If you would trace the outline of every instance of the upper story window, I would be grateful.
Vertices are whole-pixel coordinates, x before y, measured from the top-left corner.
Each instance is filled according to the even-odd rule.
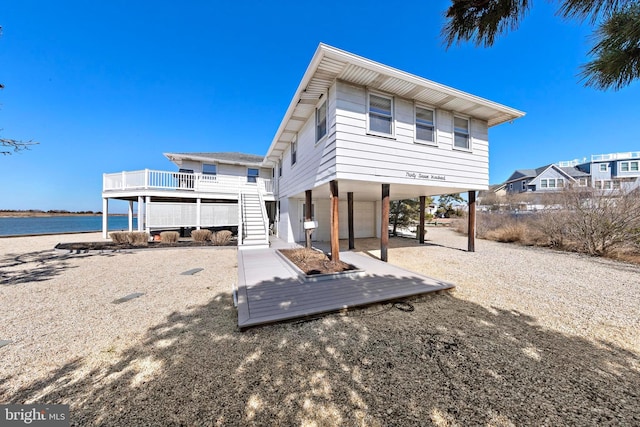
[[[435,143],[435,114],[433,110],[417,106],[415,108],[415,139],[418,141],[430,143]]]
[[[620,171],[623,172],[628,172],[629,170],[629,162],[621,162],[620,165]]]
[[[316,142],[323,138],[327,133],[327,104],[325,100],[320,107],[316,109]]]
[[[297,140],[294,138],[291,143],[291,165],[293,165],[296,163],[297,159]]]
[[[639,165],[637,161],[633,161],[635,162],[630,162],[630,170],[633,171],[638,171],[639,169],[638,167]]]
[[[454,117],[454,147],[468,150],[470,147],[469,120],[465,118],[459,117]]]
[[[607,170],[607,164],[605,163],[603,163],[599,165],[599,170],[602,172],[606,172]]]
[[[255,168],[248,168],[247,171],[247,182],[250,183],[256,183],[259,175],[259,169]]]
[[[540,188],[556,188],[556,187],[560,188],[564,187],[564,179],[562,178],[550,178],[546,179],[541,179],[540,184]]]
[[[368,130],[373,133],[388,135],[393,135],[393,98],[376,94],[368,93]]]
[[[217,165],[213,164],[203,164],[202,169],[202,173],[206,175],[216,175],[217,173]]]

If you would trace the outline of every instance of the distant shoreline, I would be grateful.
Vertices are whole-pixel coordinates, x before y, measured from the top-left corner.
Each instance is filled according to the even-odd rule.
[[[70,212],[52,212],[30,211],[18,211],[4,210],[0,212],[0,217],[14,218],[33,217],[49,217],[72,216],[102,216],[102,213],[92,213]],[[128,214],[111,214],[110,212],[109,216],[125,216]],[[134,213],[134,217],[136,216]]]

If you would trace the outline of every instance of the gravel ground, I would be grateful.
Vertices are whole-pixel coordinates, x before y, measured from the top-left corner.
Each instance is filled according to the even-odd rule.
[[[97,234],[0,239],[0,339],[13,342],[0,348],[0,403],[70,403],[72,425],[435,425],[440,426],[581,425],[640,425],[640,268],[627,264],[540,249],[478,240],[475,253],[463,252],[467,240],[448,229],[429,228],[424,247],[404,238],[390,239],[389,262],[457,284],[455,291],[412,299],[415,311],[406,313],[386,303],[310,321],[301,321],[238,332],[229,289],[237,274],[235,248],[140,250],[126,253],[69,255],[50,250],[59,241],[100,240]],[[375,254],[379,244],[375,239],[357,240],[357,248]],[[144,295],[117,305],[111,301],[136,292]],[[195,268],[204,268],[191,276],[179,274]]]

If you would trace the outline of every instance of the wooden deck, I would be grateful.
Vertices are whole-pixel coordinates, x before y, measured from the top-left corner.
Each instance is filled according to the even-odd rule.
[[[271,248],[266,249],[238,251],[238,325],[241,330],[251,327],[338,311],[347,308],[372,304],[377,302],[388,301],[453,288],[454,285],[397,267],[358,253],[348,252],[340,252],[341,260],[354,265],[366,273],[360,278],[341,278],[311,283],[302,282],[292,267]]]

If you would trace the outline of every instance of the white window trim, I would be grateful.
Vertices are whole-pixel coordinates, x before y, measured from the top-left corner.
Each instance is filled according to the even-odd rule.
[[[393,96],[378,92],[374,91],[367,91],[366,104],[366,134],[371,135],[387,138],[395,139],[395,120],[396,116],[395,109],[395,100]],[[370,130],[370,99],[371,95],[373,95],[391,100],[391,134],[383,133]]]
[[[619,165],[620,166],[619,169],[620,172],[629,172],[631,171],[630,166],[630,162],[626,161],[624,162],[620,162]],[[627,169],[628,170],[623,170],[623,165],[626,165]]]
[[[247,183],[250,184],[257,184],[258,180],[260,177],[260,170],[259,168],[251,167],[247,167],[246,170]],[[255,175],[255,177],[256,181],[254,182],[249,181],[249,176],[250,178],[249,171],[252,169],[257,171],[257,175]],[[251,177],[254,177],[252,174]]]
[[[608,169],[608,165],[605,163],[600,163],[599,166],[599,171],[602,172],[606,172]],[[603,168],[604,165],[604,170]]]
[[[452,125],[452,149],[454,150],[466,152],[471,152],[472,150],[471,124],[471,119],[470,117],[458,114],[453,114],[451,123]],[[468,148],[460,147],[455,145],[455,118],[459,118],[462,119],[467,120],[468,126],[468,134],[467,132],[468,140]]]
[[[329,123],[328,96],[322,96],[323,100],[320,104],[315,110],[314,122],[315,136],[315,144],[317,144],[328,137],[329,131]],[[325,107],[325,133],[322,137],[318,138],[317,132],[318,118],[318,112],[323,104]]]
[[[437,111],[434,107],[418,103],[414,103],[413,113],[414,125],[414,142],[417,143],[432,146],[438,146],[437,118]],[[417,120],[416,109],[419,108],[432,111],[433,113],[434,141],[430,141],[418,139],[417,134]]]
[[[639,172],[640,170],[640,162],[635,161],[631,161],[630,163],[629,161],[629,172]],[[636,169],[634,171],[633,166],[635,164]]]
[[[298,163],[297,160],[297,154],[298,150],[297,141],[297,134],[292,140],[290,146],[290,153],[291,167],[296,166],[294,165]],[[295,151],[295,156],[294,157],[294,153]],[[294,149],[295,146],[295,150]]]

